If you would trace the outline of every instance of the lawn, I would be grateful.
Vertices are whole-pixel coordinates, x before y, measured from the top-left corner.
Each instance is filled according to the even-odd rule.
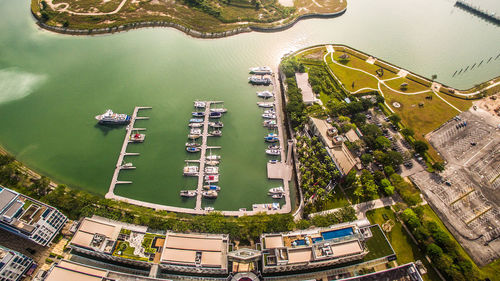
[[[130,246],[128,242],[120,241],[119,240],[115,248],[115,252],[112,254],[115,256],[121,257],[129,259],[137,260],[142,261],[149,261],[147,260],[149,259],[134,255],[135,248]],[[118,253],[123,246],[121,245],[126,245],[126,248],[122,250],[122,252],[120,256]]]
[[[408,234],[403,228],[400,222],[396,221],[394,212],[388,207],[368,211],[366,214],[371,223],[382,225],[386,220],[384,215],[395,223],[390,232],[386,235],[397,255],[397,262],[401,265],[418,260],[422,261],[428,272],[427,274],[423,276],[424,280],[440,281],[441,280],[435,271],[430,265],[428,261],[426,260],[424,255]]]
[[[473,100],[469,100],[457,98],[446,94],[440,93],[439,94],[440,96],[447,101],[459,109],[463,111],[465,111],[469,109],[472,105]]]
[[[385,83],[387,86],[395,90],[401,91],[407,93],[411,93],[424,91],[428,90],[428,91],[432,90],[430,88],[423,85],[407,78],[406,77],[402,77],[400,78],[399,78],[387,81]],[[402,83],[407,83],[408,85],[406,90],[405,91],[401,90],[401,88],[400,87]]]
[[[392,250],[390,245],[384,236],[383,231],[377,226],[371,228],[371,233],[372,231],[373,236],[366,241],[366,245],[369,251],[369,253],[364,257],[363,261],[367,261],[383,257],[389,256],[394,254],[393,250]]]
[[[363,88],[368,88],[377,89],[378,81],[377,79],[367,74],[360,71],[349,69],[339,65],[332,62],[330,56],[327,56],[327,63],[329,67],[336,76],[341,82],[347,90],[352,91],[356,91]],[[354,87],[352,87],[353,81],[354,83]]]

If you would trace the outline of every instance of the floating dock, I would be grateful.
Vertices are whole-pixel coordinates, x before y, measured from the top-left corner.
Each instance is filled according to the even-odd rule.
[[[126,152],[127,147],[130,142],[130,138],[132,131],[141,130],[145,130],[145,128],[134,128],[135,121],[143,119],[149,119],[149,117],[141,117],[137,116],[139,111],[139,110],[150,109],[153,107],[135,107],[129,125],[127,126],[127,130],[117,162],[108,192],[106,193],[105,198],[110,199],[117,199],[114,193],[115,186],[118,184],[132,184],[132,181],[118,181],[119,172],[123,169],[130,169],[130,167],[126,168],[127,167],[122,167],[123,161],[125,156],[139,156],[141,153],[132,153]]]

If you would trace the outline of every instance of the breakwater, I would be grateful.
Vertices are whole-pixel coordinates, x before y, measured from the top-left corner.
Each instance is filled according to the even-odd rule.
[[[464,1],[459,1],[455,2],[455,6],[464,10],[474,15],[494,24],[500,26],[500,17],[498,16],[494,13],[480,8]]]

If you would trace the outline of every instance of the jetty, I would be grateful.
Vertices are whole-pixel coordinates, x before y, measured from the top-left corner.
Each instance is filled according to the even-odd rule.
[[[129,124],[126,128],[126,133],[113,175],[108,192],[106,193],[105,198],[110,199],[117,199],[114,193],[115,186],[118,184],[132,184],[132,181],[118,181],[119,172],[123,169],[132,169],[129,167],[123,167],[123,161],[125,156],[139,156],[141,153],[134,153],[126,152],[127,147],[130,142],[130,138],[133,131],[144,130],[146,128],[134,128],[135,121],[143,119],[149,119],[149,117],[144,117],[138,116],[139,110],[152,109],[152,107],[138,107],[136,106],[131,117],[131,120]]]
[[[220,104],[224,101],[204,101],[205,103],[204,119],[203,124],[202,139],[202,143],[200,147],[200,159],[198,160],[199,164],[199,169],[197,189],[196,203],[195,210],[202,210],[202,196],[204,179],[205,173],[205,169],[206,153],[207,149],[220,149],[220,146],[208,146],[207,143],[208,137],[211,136],[208,131],[209,127],[210,112],[210,108],[212,104]]]
[[[500,26],[500,16],[496,15],[495,13],[484,10],[480,8],[462,0],[458,0],[457,2],[456,0],[455,6],[464,10],[474,15],[494,24]]]

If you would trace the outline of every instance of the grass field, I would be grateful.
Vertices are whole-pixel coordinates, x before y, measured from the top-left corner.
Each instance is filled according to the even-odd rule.
[[[393,89],[407,93],[419,92],[424,91],[430,91],[431,89],[421,84],[409,79],[405,77],[395,79],[391,80],[385,82],[386,85]],[[403,91],[400,87],[402,83],[406,83],[408,85],[406,90]]]
[[[435,271],[430,265],[423,254],[402,226],[400,222],[397,221],[394,212],[388,207],[368,211],[366,215],[371,223],[382,225],[386,222],[384,215],[395,223],[390,232],[386,234],[387,237],[397,255],[397,262],[401,265],[418,260],[422,261],[428,272],[427,274],[423,276],[424,280],[429,281],[439,281],[441,280]]]
[[[363,88],[368,88],[377,89],[378,82],[375,78],[360,71],[349,69],[342,66],[336,64],[331,61],[331,57],[329,55],[327,58],[327,63],[329,67],[332,71],[340,80],[346,89],[350,91],[356,91]],[[352,87],[353,81],[354,83],[354,87]]]
[[[374,236],[367,240],[366,245],[370,252],[365,256],[363,260],[367,261],[387,256],[394,254],[389,243],[384,237],[382,230],[378,227],[371,227],[371,231]]]

